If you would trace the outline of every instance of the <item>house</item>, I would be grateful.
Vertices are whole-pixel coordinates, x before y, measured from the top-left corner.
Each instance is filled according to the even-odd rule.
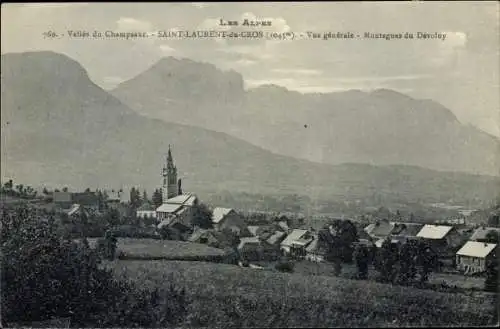
[[[65,192],[55,191],[57,192],[53,192],[52,197],[54,203],[60,206],[71,206],[72,202],[71,192]]]
[[[497,244],[492,243],[488,243],[473,241],[468,241],[456,254],[456,260],[457,268],[466,274],[483,273],[486,269],[486,262],[493,258],[497,256]]]
[[[75,193],[71,193],[71,197],[72,203],[76,203],[81,205],[88,209],[93,209],[91,210],[98,211],[99,209],[99,200],[98,195],[94,192],[79,192]]]
[[[260,226],[251,225],[247,227],[248,230],[252,236],[258,236],[258,232],[260,228]]]
[[[419,232],[416,238],[420,238],[426,241],[438,254],[440,258],[452,258],[454,261],[454,256],[459,247],[463,244],[464,240],[463,236],[461,236],[457,229],[451,226],[441,225],[436,225],[426,224]]]
[[[191,235],[188,239],[188,241],[195,243],[206,244],[214,246],[219,244],[219,240],[218,239],[211,230],[209,230],[198,228]]]
[[[291,248],[294,242],[300,239],[300,238],[309,236],[310,234],[308,230],[300,229],[293,229],[288,236],[281,242],[280,247],[280,249],[285,253],[289,254],[291,252]]]
[[[277,224],[278,228],[283,231],[283,232],[288,233],[290,229],[286,221],[279,221]]]
[[[275,231],[266,241],[269,245],[278,246],[282,241],[285,238],[286,234],[285,232],[277,231]]]
[[[229,208],[216,207],[213,211],[212,220],[213,225],[215,229],[220,231],[226,228],[232,228],[236,227],[242,230],[246,225],[244,221],[244,218],[233,209]]]
[[[256,237],[244,237],[240,239],[240,242],[237,248],[241,258],[249,260],[260,260],[262,252],[262,248],[261,241]]]
[[[155,209],[153,205],[149,203],[144,203],[143,205],[136,209],[136,217],[139,218],[156,218],[157,214]]]
[[[500,228],[490,227],[486,227],[482,226],[484,227],[477,228],[474,232],[470,238],[471,241],[487,242],[487,236],[489,232],[493,232],[493,234],[496,234],[497,242],[500,235]]]
[[[117,192],[113,190],[114,191],[109,192],[108,195],[107,199],[105,201],[106,205],[111,208],[117,208],[121,203],[121,198],[122,192],[120,191]]]
[[[382,220],[375,223],[370,224],[364,228],[364,230],[368,235],[374,239],[382,239],[392,234],[395,229],[397,229],[396,223],[390,222],[383,220]]]
[[[84,207],[79,204],[73,204],[70,208],[70,209],[66,211],[67,215],[70,216],[74,217],[82,215],[87,215],[88,217],[88,211],[85,210]]]
[[[396,226],[393,232],[392,231],[392,235],[401,236],[412,237],[416,237],[417,235],[421,230],[423,228],[424,224],[416,223],[394,223]]]
[[[312,240],[306,248],[306,252],[305,259],[311,261],[318,262],[322,262],[325,260],[326,250],[325,250],[319,246],[318,240],[318,236],[314,235]]]

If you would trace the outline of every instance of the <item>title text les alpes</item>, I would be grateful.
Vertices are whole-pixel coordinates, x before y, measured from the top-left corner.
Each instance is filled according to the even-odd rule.
[[[242,26],[255,27],[272,26],[272,21],[268,20],[250,19],[243,19],[242,21],[226,20],[220,17],[219,22],[219,26]]]

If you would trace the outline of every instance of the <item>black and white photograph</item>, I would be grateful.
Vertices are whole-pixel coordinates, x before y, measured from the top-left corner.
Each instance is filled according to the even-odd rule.
[[[321,328],[499,327],[500,175],[500,3],[496,1],[427,2],[421,1],[326,2],[112,2],[2,3],[1,8],[0,319],[1,328]]]

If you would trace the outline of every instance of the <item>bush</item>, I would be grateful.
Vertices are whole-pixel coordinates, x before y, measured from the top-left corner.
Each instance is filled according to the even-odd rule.
[[[76,243],[62,238],[53,219],[39,221],[26,206],[11,210],[2,209],[2,232],[1,275],[2,291],[1,300],[2,320],[11,323],[48,320],[54,318],[71,318],[71,325],[81,327],[104,327],[171,326],[184,317],[187,304],[184,291],[172,287],[167,291],[150,291],[138,289],[130,283],[115,280],[111,272],[100,267],[100,258],[95,251],[90,249],[86,240],[81,243]],[[160,294],[167,303],[158,303]]]
[[[294,270],[294,263],[289,261],[287,262],[279,262],[275,265],[275,269],[281,272],[285,272],[292,273]]]

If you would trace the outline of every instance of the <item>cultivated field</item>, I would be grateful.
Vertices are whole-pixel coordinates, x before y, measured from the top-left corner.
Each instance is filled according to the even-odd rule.
[[[289,274],[244,268],[230,265],[198,262],[160,261],[124,261],[120,260],[106,264],[112,267],[117,276],[123,276],[149,288],[167,288],[169,283],[185,287],[188,294],[192,299],[187,325],[194,326],[250,327],[255,326],[318,326],[322,327],[355,326],[413,326],[436,325],[482,325],[494,323],[494,295],[485,293],[463,294],[442,293],[426,290],[380,284],[368,281],[359,281],[323,276],[308,276],[300,274]]]

